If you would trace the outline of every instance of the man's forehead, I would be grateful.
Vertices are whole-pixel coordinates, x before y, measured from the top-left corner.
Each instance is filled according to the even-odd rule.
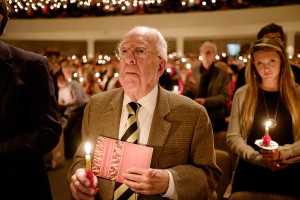
[[[270,32],[272,33],[268,33],[264,35],[264,37],[273,38],[281,38],[281,34],[278,32]]]
[[[128,35],[122,40],[121,45],[137,45],[150,46],[151,42],[150,42],[149,38],[139,34],[132,34]]]
[[[213,48],[212,45],[207,44],[202,46],[201,45],[200,51],[202,52],[206,52],[210,51],[213,52]]]

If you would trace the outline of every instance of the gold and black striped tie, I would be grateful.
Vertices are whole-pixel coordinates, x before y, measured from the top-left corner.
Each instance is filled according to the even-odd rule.
[[[128,113],[129,113],[127,121],[125,126],[123,135],[121,139],[123,141],[129,142],[137,144],[138,136],[138,129],[136,117],[136,112],[139,106],[140,106],[138,103],[134,102],[130,102],[127,106]],[[116,181],[114,195],[114,200],[132,200],[136,199],[136,195],[129,187],[124,184],[117,182]]]

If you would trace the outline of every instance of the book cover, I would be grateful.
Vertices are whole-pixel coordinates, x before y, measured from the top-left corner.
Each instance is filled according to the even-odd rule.
[[[92,169],[96,176],[112,180],[123,183],[124,179],[122,175],[128,168],[133,167],[150,168],[151,160],[153,152],[153,148],[147,146],[130,143],[101,136],[100,135],[97,139]]]

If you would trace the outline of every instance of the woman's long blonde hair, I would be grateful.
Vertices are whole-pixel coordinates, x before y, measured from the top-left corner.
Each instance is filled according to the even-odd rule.
[[[258,93],[262,80],[257,71],[253,63],[254,53],[261,50],[266,51],[273,51],[277,52],[281,59],[281,67],[278,84],[278,91],[279,89],[281,99],[291,115],[292,119],[294,141],[295,141],[300,139],[300,130],[299,126],[300,122],[299,112],[300,102],[300,97],[298,97],[296,89],[296,85],[292,71],[288,60],[287,55],[283,48],[279,43],[274,40],[267,38],[262,38],[254,43],[250,49],[250,59],[247,64],[246,69],[246,81],[248,85],[247,90],[246,98],[243,106],[243,110],[248,112],[242,112],[241,121],[242,128],[247,131],[246,134],[248,136],[251,130],[255,112],[257,105]]]

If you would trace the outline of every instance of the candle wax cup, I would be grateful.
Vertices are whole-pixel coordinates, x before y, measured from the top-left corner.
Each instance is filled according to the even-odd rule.
[[[263,145],[267,147],[270,146],[271,138],[269,135],[266,135],[262,137],[263,143]]]
[[[94,175],[92,170],[87,170],[86,168],[85,173],[86,171],[86,176],[89,180],[91,183],[90,188],[92,188],[96,190],[97,190],[99,189],[95,186],[94,185]]]

